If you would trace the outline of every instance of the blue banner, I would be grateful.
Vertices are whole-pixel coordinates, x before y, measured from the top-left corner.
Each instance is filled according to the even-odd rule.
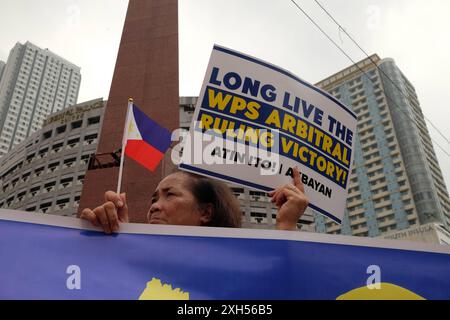
[[[288,231],[140,225],[121,225],[121,233],[109,237],[78,219],[48,216],[0,209],[0,299],[247,299],[450,299],[450,247],[353,237],[325,235]]]

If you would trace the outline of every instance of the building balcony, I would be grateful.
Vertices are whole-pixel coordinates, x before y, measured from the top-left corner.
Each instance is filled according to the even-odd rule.
[[[350,221],[350,224],[352,227],[365,222],[368,220],[364,217],[360,217],[362,218],[358,218],[352,221]]]
[[[54,186],[45,188],[42,190],[42,194],[50,193],[56,190],[56,187]]]
[[[69,150],[77,148],[79,145],[79,143],[73,143],[75,144],[71,144],[66,146],[66,150]]]
[[[83,142],[83,146],[86,146],[95,144],[99,141],[96,139],[92,139],[94,140],[87,140]]]
[[[69,182],[71,183],[64,183],[59,185],[59,190],[60,190],[72,187],[73,183],[74,182]]]
[[[352,227],[352,235],[354,235],[355,236],[359,234],[368,232],[368,230],[369,230],[367,226],[363,226],[365,227],[360,227],[353,229]]]
[[[333,224],[332,226],[326,228],[326,231],[327,233],[332,232],[339,231],[341,229],[341,225],[337,224]]]
[[[390,209],[386,210],[376,214],[377,218],[377,219],[384,218],[390,215],[394,214],[394,210],[393,209]]]
[[[379,229],[380,228],[385,228],[390,226],[396,224],[395,216],[393,219],[389,219],[382,222],[378,222]]]

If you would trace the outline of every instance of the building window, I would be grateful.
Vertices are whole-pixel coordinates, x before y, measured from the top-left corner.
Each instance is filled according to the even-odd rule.
[[[44,188],[46,192],[51,192],[55,190],[56,182],[54,181],[55,182],[51,182],[44,185]]]
[[[66,127],[68,126],[64,125],[59,127],[56,129],[57,134],[60,134],[65,132],[66,131]]]
[[[25,182],[28,180],[31,174],[31,172],[28,172],[22,175],[22,181]]]
[[[59,165],[59,161],[57,162],[55,162],[48,165],[48,172],[53,172],[57,170],[55,169],[57,169]]]
[[[43,213],[47,213],[49,210],[52,204],[52,202],[47,202],[40,205],[40,211]]]
[[[74,200],[74,204],[72,205],[76,208],[80,207],[79,206],[80,198],[79,194],[78,196],[75,196]]]
[[[52,134],[52,130],[51,130],[49,131],[48,131],[44,133],[42,138],[44,139],[42,140],[46,140],[50,138],[51,138]]]
[[[41,186],[36,186],[38,187],[34,187],[30,189],[30,194],[29,192],[30,197],[34,197],[39,193],[40,187]]]
[[[61,143],[54,144],[52,147],[52,153],[56,153],[60,151],[63,145],[62,141]]]
[[[70,200],[70,198],[63,198],[65,199],[61,199],[57,200],[56,205],[58,206],[59,210],[64,210],[62,209],[68,208],[68,204]]]
[[[76,158],[70,158],[65,160],[64,161],[63,168],[68,168],[72,167],[76,160]]]
[[[31,163],[34,158],[35,154],[33,154],[35,153],[31,154],[26,157],[26,161],[27,163]]]
[[[82,120],[78,120],[80,121],[72,122],[71,125],[71,129],[73,130],[81,127],[82,125]]]
[[[14,196],[12,196],[6,200],[6,207],[10,207],[10,206],[12,203],[14,199]]]
[[[83,165],[87,165],[89,162],[89,160],[91,156],[90,154],[86,155],[82,155],[81,158],[80,164]]]
[[[96,124],[100,122],[100,116],[96,116],[98,117],[94,117],[88,118],[88,124],[89,126],[92,125]]]
[[[73,148],[77,146],[78,146],[78,144],[80,140],[80,138],[76,138],[74,139],[68,140],[67,144],[69,149]]]
[[[14,188],[16,185],[19,179],[20,178],[18,178],[14,179],[11,183],[12,187]]]
[[[90,134],[92,135],[88,135],[84,137],[84,145],[89,145],[95,142],[96,142],[96,141],[98,134]]]
[[[85,175],[82,175],[78,176],[78,178],[77,183],[81,185],[83,184],[85,177]]]
[[[69,187],[72,185],[73,177],[71,177],[67,178],[61,179],[60,183],[60,187],[61,189]]]
[[[40,176],[43,171],[44,171],[44,167],[41,167],[35,170],[35,175],[36,177]]]
[[[39,157],[42,158],[46,156],[48,151],[48,147],[44,148],[39,151]]]

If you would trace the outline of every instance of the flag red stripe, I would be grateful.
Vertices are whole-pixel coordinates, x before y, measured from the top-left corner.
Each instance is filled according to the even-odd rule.
[[[125,154],[139,163],[143,166],[152,171],[154,171],[162,159],[164,154],[144,141],[142,140],[128,140],[126,146],[125,150]]]

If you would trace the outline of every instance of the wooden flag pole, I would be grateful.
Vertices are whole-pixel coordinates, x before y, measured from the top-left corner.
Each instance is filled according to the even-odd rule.
[[[134,101],[132,98],[129,98],[128,101],[127,111],[126,116],[125,125],[123,134],[122,147],[120,164],[117,188],[117,194],[119,194],[120,196],[121,189],[123,170],[124,161],[125,155],[125,150],[127,142],[128,134],[129,119],[130,113],[131,112]]]

